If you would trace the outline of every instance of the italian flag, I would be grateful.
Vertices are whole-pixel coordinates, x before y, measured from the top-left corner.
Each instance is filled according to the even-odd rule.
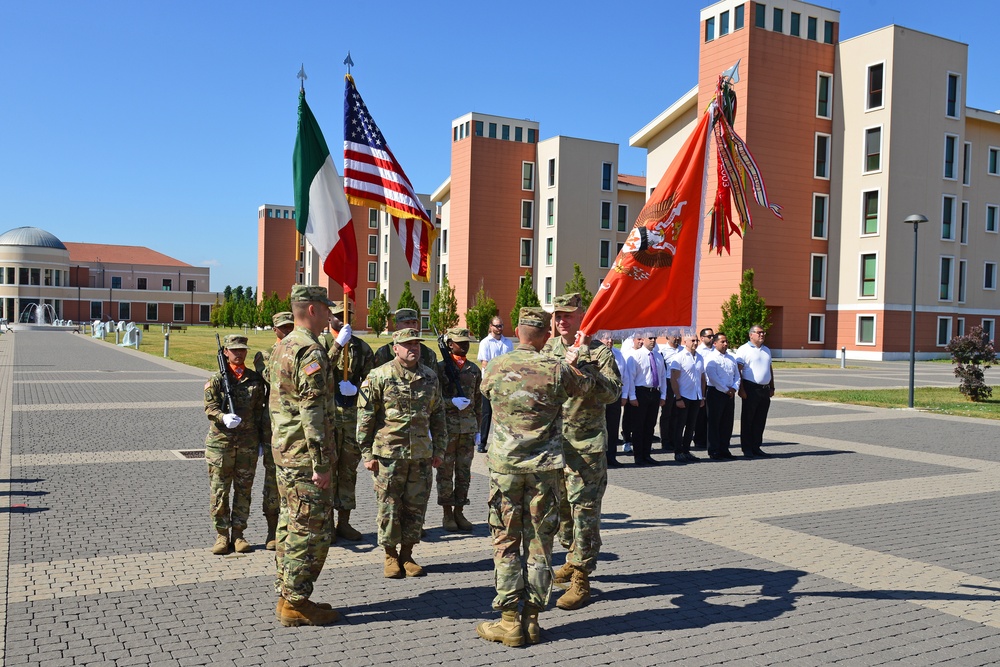
[[[320,128],[305,99],[305,92],[301,89],[299,97],[297,135],[293,157],[293,174],[297,229],[319,254],[324,273],[343,286],[345,297],[353,301],[357,280],[358,265],[356,241],[351,211],[345,194],[343,181],[334,164]]]

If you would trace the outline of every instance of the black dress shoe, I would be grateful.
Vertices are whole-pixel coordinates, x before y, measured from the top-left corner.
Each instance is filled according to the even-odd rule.
[[[659,465],[660,462],[656,460],[651,457],[647,457],[643,459],[643,461],[646,465]]]
[[[688,459],[684,456],[684,453],[675,453],[674,456],[674,461],[677,463],[687,463]]]
[[[708,454],[709,459],[714,460],[724,460],[726,457],[719,453],[718,453],[713,452]]]
[[[635,459],[633,464],[637,467],[643,467],[647,465],[647,463],[643,460],[639,459]]]
[[[618,468],[623,467],[621,463],[614,459],[607,461],[607,467],[610,468]]]
[[[753,451],[754,455],[759,457],[768,458],[774,456],[771,454],[766,452],[759,448],[758,448]]]
[[[735,459],[736,457],[728,450],[724,450],[719,454],[722,459]]]
[[[700,458],[693,455],[689,452],[686,452],[685,455],[686,459],[691,462],[696,462],[701,460]]]
[[[757,458],[755,453],[751,451],[745,450],[742,452],[744,458],[750,460]]]

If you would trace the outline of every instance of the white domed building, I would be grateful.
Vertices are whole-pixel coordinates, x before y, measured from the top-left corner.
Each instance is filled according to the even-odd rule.
[[[217,295],[209,290],[210,270],[206,267],[196,267],[141,246],[63,242],[51,233],[35,227],[19,227],[0,234],[0,318],[9,322],[34,321],[35,311],[50,313],[46,320],[59,319],[78,321],[105,320],[125,320],[140,323],[159,323],[192,324],[207,323]]]

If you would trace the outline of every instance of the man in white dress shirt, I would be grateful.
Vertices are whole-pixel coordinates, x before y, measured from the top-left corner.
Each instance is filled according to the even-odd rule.
[[[633,406],[634,419],[632,436],[633,454],[636,465],[654,465],[658,463],[651,456],[652,438],[658,410],[666,402],[667,388],[667,370],[656,346],[656,335],[647,335],[643,341],[643,347],[627,360],[629,381],[631,385],[629,393],[629,404]]]
[[[674,428],[672,436],[675,461],[681,463],[691,462],[701,460],[690,453],[690,446],[699,409],[704,405],[706,382],[702,357],[696,353],[697,337],[692,333],[686,333],[682,338],[683,349],[674,355],[671,364],[671,383],[674,394]]]
[[[762,441],[771,398],[775,393],[771,351],[763,344],[766,334],[761,325],[755,325],[750,328],[749,335],[750,340],[738,349],[735,356],[738,362],[742,378],[739,395],[743,400],[741,412],[741,449],[747,459],[772,456],[761,449]]]
[[[623,452],[628,454],[633,452],[632,439],[633,441],[633,432],[635,424],[634,407],[630,402],[624,399],[622,403],[623,409],[621,424],[621,433],[624,444],[623,448]],[[639,331],[635,331],[632,335],[622,341],[621,348],[622,356],[626,362],[640,350],[643,349],[643,343],[644,339],[643,334]]]
[[[674,398],[671,384],[669,380],[670,366],[673,356],[681,349],[681,336],[679,332],[669,331],[665,337],[665,342],[657,345],[664,362],[668,375],[666,402],[660,410],[659,423],[659,431],[661,442],[661,450],[668,452],[673,451],[672,435],[673,429],[673,410]]]
[[[696,422],[692,447],[695,449],[706,449],[707,445],[707,395],[706,398],[706,405],[700,409]],[[703,364],[707,366],[708,356],[714,354],[715,350],[713,344],[714,332],[712,328],[702,328],[699,333],[699,343],[696,349],[697,353],[702,357]]]
[[[708,450],[709,458],[719,460],[736,458],[729,452],[730,440],[733,433],[735,397],[740,387],[740,374],[735,356],[728,352],[728,340],[725,334],[719,333],[713,336],[714,352],[706,356],[707,393],[706,397]]]
[[[487,363],[492,359],[513,350],[513,343],[503,335],[504,325],[499,316],[494,316],[491,321],[488,334],[480,343],[477,359],[480,363],[481,368],[485,369]],[[484,394],[482,398],[482,418],[480,426],[480,431],[476,439],[476,452],[485,453],[492,419],[492,410],[490,402]]]
[[[610,469],[622,466],[617,460],[617,451],[621,441],[619,430],[621,418],[622,407],[627,401],[629,393],[629,379],[627,375],[627,363],[620,350],[614,347],[612,335],[608,332],[604,332],[597,339],[611,350],[623,381],[623,388],[620,398],[606,405],[606,425],[608,433],[607,456],[607,464]]]

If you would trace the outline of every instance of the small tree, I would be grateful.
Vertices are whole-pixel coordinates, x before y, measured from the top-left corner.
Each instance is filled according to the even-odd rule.
[[[454,289],[450,284],[447,274],[445,274],[440,287],[433,298],[430,307],[429,318],[431,326],[439,332],[443,332],[448,328],[456,326],[459,320],[457,309],[457,300]]]
[[[588,308],[594,296],[587,288],[586,279],[578,263],[574,263],[573,268],[574,269],[573,278],[565,284],[565,293],[579,293],[582,297],[584,309]]]
[[[415,310],[418,316],[418,322],[421,314],[421,310],[417,301],[411,291],[410,285],[410,281],[405,281],[403,291],[401,294],[397,304],[397,310],[405,308],[409,308]]]
[[[483,339],[487,334],[490,321],[498,314],[498,308],[495,301],[486,292],[483,285],[483,281],[481,279],[479,291],[476,294],[473,306],[466,311],[465,318],[466,325],[472,335],[478,339]]]
[[[953,337],[946,348],[952,356],[952,361],[956,366],[954,373],[960,380],[960,392],[974,402],[984,401],[992,396],[992,388],[985,381],[984,371],[996,363],[996,353],[993,342],[989,341],[981,326],[971,328],[968,335]]]
[[[376,298],[372,303],[369,309],[368,318],[368,326],[378,337],[386,330],[390,309],[390,304],[383,293],[379,292]]]
[[[759,294],[753,284],[754,276],[754,269],[748,269],[743,272],[738,294],[733,294],[722,306],[722,322],[717,329],[719,333],[724,333],[734,346],[738,346],[749,339],[749,331],[752,326],[759,325],[767,329],[770,323],[770,312],[763,299]]]
[[[519,318],[519,312],[522,307],[536,307],[541,305],[538,297],[533,287],[532,276],[530,269],[525,272],[525,275],[517,292],[514,307],[511,313],[510,322],[515,326]]]

